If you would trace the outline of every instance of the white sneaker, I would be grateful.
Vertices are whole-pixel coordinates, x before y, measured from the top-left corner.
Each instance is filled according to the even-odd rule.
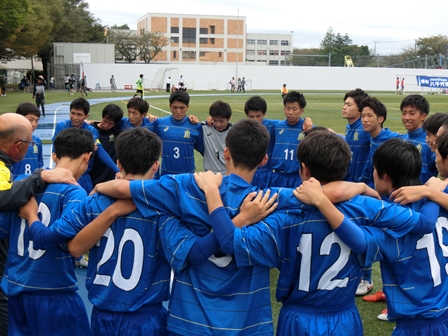
[[[81,268],[87,268],[88,266],[88,261],[84,255],[81,259],[75,262],[75,266]]]
[[[388,322],[389,321],[388,316],[388,312],[387,308],[383,310],[377,317],[379,320],[386,321]]]
[[[356,296],[361,296],[365,295],[371,291],[372,291],[373,287],[373,282],[370,282],[366,280],[361,280],[359,284],[356,292]]]

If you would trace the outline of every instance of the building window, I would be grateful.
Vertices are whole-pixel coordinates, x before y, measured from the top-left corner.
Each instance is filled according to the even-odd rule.
[[[280,65],[284,66],[286,64],[284,60],[282,60],[281,62],[280,60]]]
[[[287,40],[281,40],[281,45],[284,46],[289,46],[289,41]]]
[[[255,45],[255,39],[247,39],[246,42],[247,45]]]
[[[182,38],[182,42],[185,43],[196,43],[196,28],[183,28],[182,31],[183,35]]]
[[[209,44],[210,43],[211,44],[215,44],[215,38],[210,38]]]
[[[215,34],[215,26],[210,26],[210,34]]]
[[[255,62],[255,60],[251,59],[246,59],[246,62]]]
[[[171,33],[177,33],[175,34],[179,33],[179,27],[171,27]]]
[[[200,34],[208,34],[208,28],[200,28]]]
[[[267,45],[267,40],[257,40],[257,44],[260,45]]]
[[[218,55],[220,59],[222,56],[222,52],[219,52]]]
[[[170,37],[171,43],[179,43],[179,37],[173,37],[172,35],[171,39]]]
[[[255,50],[251,50],[247,49],[246,51],[246,55],[255,55]]]
[[[270,50],[269,55],[274,56],[278,56],[279,54],[279,50]]]
[[[177,59],[177,51],[173,51],[173,59]]]
[[[291,51],[290,53],[290,50],[281,50],[281,55],[284,56],[290,55]]]
[[[182,59],[196,59],[196,52],[194,51],[183,51],[182,54]]]
[[[208,39],[206,38],[199,38],[199,43],[202,44],[208,44]]]
[[[145,28],[142,28],[140,31],[141,34],[144,34],[145,32]]]
[[[257,53],[257,55],[261,56],[266,55],[267,55],[267,50],[258,50]]]
[[[279,61],[277,60],[269,60],[269,65],[279,65]]]
[[[266,60],[257,60],[257,62],[267,63],[266,62]]]
[[[276,40],[270,40],[269,43],[270,41],[270,45],[278,45],[278,42],[280,41]]]
[[[200,51],[200,57],[205,57],[206,53],[205,51]]]

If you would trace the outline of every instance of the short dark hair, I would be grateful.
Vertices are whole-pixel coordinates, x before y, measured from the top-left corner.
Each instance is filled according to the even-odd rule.
[[[438,131],[441,126],[448,122],[448,114],[446,113],[438,112],[431,115],[423,121],[423,129],[426,133],[430,133],[434,135],[436,135]]]
[[[72,127],[63,130],[57,134],[53,144],[56,157],[59,159],[63,157],[67,157],[71,159],[76,159],[85,153],[89,153],[92,152],[92,158],[95,151],[93,137],[91,132],[85,129]]]
[[[81,110],[86,114],[84,115],[88,115],[90,110],[90,104],[86,99],[82,98],[78,98],[74,100],[73,100],[70,105],[70,110],[74,109],[79,110]]]
[[[444,131],[442,134],[437,137],[436,143],[437,149],[439,152],[442,158],[444,159],[448,157],[448,131]]]
[[[373,156],[373,165],[376,170],[378,176],[383,177],[386,173],[390,178],[394,189],[407,186],[421,185],[420,177],[422,166],[422,160],[418,148],[410,142],[399,138],[394,138],[386,141],[377,148]]]
[[[317,179],[322,183],[328,183],[334,181],[342,180],[347,173],[351,158],[351,152],[349,146],[341,137],[336,134],[326,130],[321,130],[310,133],[301,140],[298,146],[297,157],[300,162],[305,164],[310,171],[311,176]]]
[[[403,108],[410,106],[420,111],[421,114],[429,114],[430,107],[429,103],[426,98],[419,94],[412,94],[414,95],[409,95],[403,98],[403,99],[400,105],[400,110],[403,110]]]
[[[365,99],[369,97],[369,95],[363,90],[359,88],[355,89],[348,92],[347,92],[344,97],[344,103],[346,99],[350,97],[351,98],[355,101],[356,106],[358,106],[359,108],[360,103]]]
[[[232,112],[231,108],[229,104],[220,100],[218,100],[212,104],[209,109],[209,115],[212,117],[221,117],[227,119],[227,120],[231,118]]]
[[[314,132],[319,131],[329,131],[328,128],[327,128],[323,126],[315,126],[313,127],[304,133],[305,137],[306,136]]]
[[[118,105],[114,104],[109,104],[104,107],[104,108],[102,112],[102,117],[105,118],[113,120],[115,124],[117,124],[122,120],[123,116],[123,112],[121,108]]]
[[[190,97],[188,93],[185,91],[181,90],[177,90],[172,93],[169,98],[169,102],[170,106],[175,102],[177,101],[183,103],[188,106],[190,101]]]
[[[267,108],[267,104],[264,98],[263,98],[259,96],[253,96],[247,100],[244,107],[244,111],[247,116],[250,110],[251,111],[260,111],[264,114],[266,114]]]
[[[239,167],[240,166],[250,170],[255,169],[262,161],[266,154],[268,148],[270,136],[265,126],[257,121],[250,119],[242,119],[235,123],[230,129],[225,140],[226,146],[228,148],[233,160],[235,167]]]
[[[283,101],[284,106],[286,106],[287,103],[292,103],[297,102],[302,110],[303,109],[306,107],[306,101],[304,95],[299,92],[295,91],[291,91],[287,93],[284,98]]]
[[[149,103],[145,100],[139,97],[134,97],[128,101],[127,108],[127,109],[131,108],[135,109],[141,113],[139,114],[143,114],[148,112],[149,108]]]
[[[36,105],[29,102],[27,102],[19,104],[16,110],[16,113],[25,116],[31,114],[39,118],[41,114],[39,109]]]
[[[363,112],[361,111],[366,107],[367,107],[371,108],[377,117],[382,117],[384,118],[382,123],[381,124],[381,128],[387,117],[387,109],[383,103],[380,100],[375,97],[368,97],[361,101],[361,102],[358,106],[358,108],[359,112]]]
[[[137,127],[126,130],[117,137],[115,145],[118,160],[126,173],[143,175],[147,173],[148,171],[159,158],[161,154],[162,142],[156,134],[142,127]]]

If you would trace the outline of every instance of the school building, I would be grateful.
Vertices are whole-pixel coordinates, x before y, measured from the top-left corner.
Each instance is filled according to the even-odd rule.
[[[148,13],[137,20],[137,31],[142,32],[158,32],[163,34],[170,43],[155,57],[154,62],[202,64],[248,62],[263,63],[267,65],[285,65],[286,56],[293,52],[293,33],[289,34],[247,33],[246,16],[193,15],[184,14]]]

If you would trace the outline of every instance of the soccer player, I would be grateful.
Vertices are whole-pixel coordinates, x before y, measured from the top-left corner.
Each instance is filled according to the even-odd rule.
[[[192,173],[195,171],[194,150],[197,150],[202,156],[204,152],[203,133],[201,124],[194,125],[190,123],[189,117],[186,116],[189,106],[190,97],[187,92],[181,90],[172,93],[169,99],[171,114],[173,115],[157,119],[154,124],[154,132],[161,138],[163,145],[161,171],[160,176],[168,174]]]
[[[422,126],[424,131],[426,134],[426,143],[430,148],[432,152],[435,152],[436,146],[436,141],[438,134],[439,129],[446,123],[448,123],[448,114],[446,113],[438,112],[433,114],[426,118]]]
[[[143,74],[140,74],[138,80],[136,82],[137,88],[136,92],[133,97],[134,98],[139,94],[140,94],[140,98],[143,99],[144,84]]]
[[[423,164],[420,179],[423,184],[432,176],[437,176],[437,170],[435,164],[435,154],[431,152],[430,148],[426,142],[426,135],[423,129],[423,123],[428,115],[429,113],[430,106],[427,100],[421,94],[407,95],[402,101],[400,105],[402,123],[408,132],[402,136],[403,139],[408,140],[415,145],[421,154]]]
[[[364,90],[356,89],[345,94],[344,99],[344,105],[342,111],[342,118],[347,120],[345,139],[349,146],[352,153],[352,158],[347,175],[344,179],[348,181],[357,182],[362,182],[367,183],[371,174],[369,157],[370,153],[370,135],[363,129],[361,119],[361,114],[359,108],[360,102],[369,96]]]
[[[94,127],[97,130],[101,144],[104,149],[115,163],[117,159],[115,149],[115,142],[118,135],[120,134],[121,130],[118,126],[123,117],[123,112],[119,106],[115,104],[107,104],[102,112],[102,117],[101,121],[92,122],[90,125]],[[115,172],[105,165],[98,157],[94,157],[93,166],[89,173],[90,177],[91,177],[93,186],[94,186],[98,183],[104,182],[115,178]]]
[[[296,160],[296,156],[297,146],[304,137],[303,125],[304,121],[301,117],[306,105],[306,101],[304,95],[295,91],[291,91],[283,97],[284,111],[286,119],[275,124],[274,129],[274,135],[275,139],[273,147],[271,163],[272,167],[272,173],[269,186],[274,187],[287,187],[292,188],[301,185],[301,179],[298,173],[298,164]]]
[[[53,137],[53,142],[59,132],[65,129],[73,127],[89,130],[92,134],[97,148],[96,153],[103,163],[104,163],[115,172],[117,178],[122,178],[118,168],[109,155],[104,149],[98,139],[98,133],[95,128],[88,124],[86,121],[89,115],[90,107],[90,103],[83,98],[76,98],[70,105],[70,119],[65,121],[59,122],[56,127]],[[91,166],[92,162],[87,171],[78,181],[81,186],[85,189],[87,193],[91,192],[93,188],[90,176],[88,172],[91,170]]]
[[[118,125],[117,125],[120,129],[125,130],[130,128],[139,127],[144,127],[150,131],[154,131],[154,125],[152,121],[148,118],[146,116],[149,109],[149,103],[143,99],[138,97],[134,97],[128,101],[127,106],[128,114],[128,118],[122,118]]]
[[[202,127],[204,148],[203,162],[204,166],[204,171],[210,170],[216,173],[219,172],[223,175],[226,175],[226,168],[224,156],[225,140],[228,132],[232,125],[229,121],[231,117],[232,113],[230,105],[220,100],[218,100],[211,105],[209,109],[209,114],[211,118],[212,127],[208,126],[206,122],[202,123]]]
[[[279,318],[277,335],[319,334],[328,335],[362,335],[362,325],[354,300],[360,268],[356,258],[349,248],[338,239],[321,212],[315,211],[297,216],[287,212],[277,211],[258,224],[240,230],[227,221],[223,222],[218,218],[227,216],[220,200],[216,185],[210,184],[203,185],[199,178],[196,182],[204,189],[211,214],[210,221],[223,252],[233,254],[238,266],[259,265],[279,267],[280,271],[276,297],[283,303]],[[391,236],[399,237],[416,228],[426,229],[437,216],[433,212],[435,204],[430,202],[421,213],[412,213],[407,209],[371,198],[357,196],[349,201],[337,204],[337,208],[359,225],[375,225],[388,232]],[[305,182],[312,177],[319,178],[325,184],[331,181],[340,180],[345,176],[350,160],[350,150],[344,140],[329,131],[317,131],[309,134],[301,141],[298,151],[298,158],[301,163],[300,174]]]
[[[26,174],[30,174],[40,167],[41,169],[44,165],[43,159],[42,142],[40,138],[33,134],[32,141],[24,158],[20,161],[15,163],[12,167],[12,173],[15,179],[18,175]],[[22,115],[27,119],[28,119],[32,127],[33,133],[37,127],[40,117],[40,112],[37,106],[27,102],[28,103],[20,103],[16,110],[16,113]]]
[[[42,223],[34,222],[32,226],[36,244],[58,244],[72,238],[68,243],[69,251],[76,257],[80,256],[90,249],[86,285],[90,300],[94,306],[92,313],[92,331],[94,335],[166,335],[166,324],[167,312],[161,302],[169,300],[169,290],[171,267],[164,257],[162,247],[171,250],[172,246],[166,246],[166,241],[171,242],[171,232],[176,229],[178,220],[170,216],[157,216],[143,218],[142,213],[130,202],[132,206],[130,212],[124,202],[118,209],[114,199],[100,194],[95,194],[86,199],[68,214],[48,229]],[[140,127],[124,131],[117,137],[116,146],[119,166],[127,180],[150,180],[158,169],[161,150],[161,141],[154,133]],[[106,214],[107,224],[98,226],[96,221],[102,213]],[[27,215],[33,221],[38,220],[34,210]],[[182,241],[183,246],[189,246],[193,240],[187,238]],[[115,206],[121,213],[111,210]],[[130,214],[118,218],[126,213]],[[189,236],[194,236],[190,231]]]
[[[2,285],[9,297],[8,306],[10,324],[9,331],[11,335],[27,335],[31,334],[42,335],[69,335],[90,334],[90,328],[86,310],[82,301],[76,291],[78,287],[74,267],[75,261],[64,246],[60,246],[47,249],[33,245],[27,223],[18,216],[17,209],[2,214],[0,239],[8,238],[10,242],[6,267]],[[82,129],[70,128],[60,132],[54,141],[54,150],[53,157],[57,168],[64,168],[70,170],[75,178],[82,176],[87,169],[90,157],[94,150],[94,141],[90,132]],[[38,211],[45,226],[51,226],[59,218],[69,211],[86,197],[86,192],[79,185],[59,184],[51,184],[36,194],[32,201],[39,203]]]
[[[436,220],[433,224],[433,229],[428,233],[409,233],[398,239],[392,237],[386,232],[374,227],[359,227],[343,222],[340,227],[333,226],[341,239],[360,254],[359,258],[360,262],[370,263],[374,261],[380,261],[381,270],[385,291],[388,298],[387,303],[388,319],[397,322],[392,335],[448,335],[448,276],[446,271],[447,255],[445,251],[448,237],[446,224],[448,213],[442,206]],[[421,158],[415,147],[410,149],[406,143],[392,139],[380,146],[375,154],[375,162],[382,166],[384,174],[376,174],[375,183],[384,195],[395,188],[396,179],[403,181],[408,178],[414,183],[419,182],[421,166]],[[443,193],[425,186],[401,187],[397,192],[397,197],[402,197],[402,190],[413,190],[413,203],[408,206],[417,210],[422,204],[421,196],[426,193],[435,200],[447,197],[447,188]],[[313,191],[309,195],[322,209],[327,208],[330,204],[320,192],[316,184]],[[448,148],[448,134],[444,134],[437,139],[437,147],[446,153]],[[447,177],[446,167],[441,165],[440,174]],[[328,213],[329,218],[335,218],[336,214]],[[418,189],[430,191],[422,193],[416,192]],[[410,174],[403,178],[403,170]],[[386,165],[382,160],[388,160]]]

